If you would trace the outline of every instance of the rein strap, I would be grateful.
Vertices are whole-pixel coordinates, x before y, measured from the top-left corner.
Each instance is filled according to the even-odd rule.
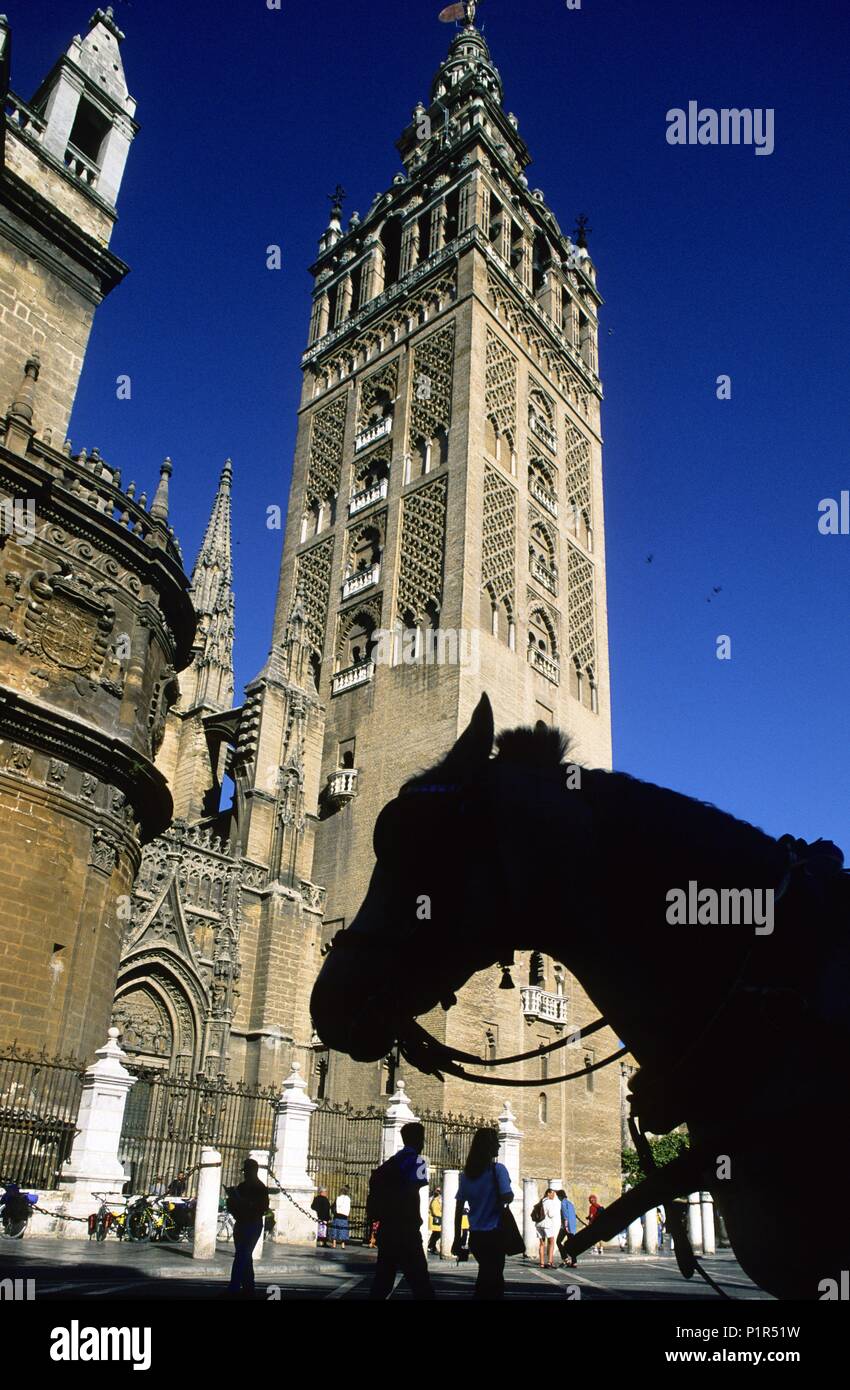
[[[414,1022],[407,1026],[404,1036],[398,1039],[399,1048],[406,1060],[426,1074],[432,1074],[442,1081],[444,1072],[464,1081],[481,1084],[518,1087],[554,1085],[579,1078],[602,1068],[626,1054],[628,1049],[624,1046],[598,1062],[558,1077],[521,1079],[469,1073],[459,1063],[464,1062],[487,1066],[501,1066],[519,1063],[550,1053],[574,1043],[575,1031],[547,1047],[509,1057],[490,1060],[449,1048],[430,1035],[418,1024]],[[579,1030],[583,1038],[607,1025],[605,1018],[599,1018],[586,1028]]]

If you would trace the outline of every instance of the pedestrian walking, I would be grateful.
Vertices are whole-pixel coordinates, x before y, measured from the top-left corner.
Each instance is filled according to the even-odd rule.
[[[311,1209],[315,1212],[317,1220],[317,1246],[327,1247],[329,1230],[331,1219],[331,1205],[329,1200],[327,1188],[320,1187],[311,1204]]]
[[[561,1201],[552,1187],[546,1189],[543,1198],[536,1208],[539,1212],[535,1224],[539,1240],[539,1259],[540,1267],[554,1268],[554,1258],[555,1240],[561,1228]]]
[[[349,1238],[349,1221],[351,1209],[351,1203],[350,1188],[343,1186],[333,1204],[333,1217],[331,1227],[331,1240],[332,1248],[336,1248],[337,1242],[344,1249]]]
[[[376,1270],[370,1292],[370,1300],[385,1300],[392,1291],[397,1273],[400,1269],[416,1300],[434,1299],[421,1233],[420,1188],[427,1185],[427,1165],[421,1155],[425,1137],[424,1128],[419,1122],[409,1122],[401,1128],[402,1149],[371,1173],[367,1203],[368,1221],[378,1222],[377,1239],[378,1254]]]
[[[259,1166],[257,1161],[249,1158],[243,1163],[243,1182],[236,1187],[228,1189],[227,1209],[234,1219],[233,1237],[235,1250],[228,1292],[233,1295],[243,1294],[250,1297],[255,1293],[255,1280],[253,1264],[253,1251],[262,1234],[264,1217],[269,1208],[269,1195],[267,1187],[258,1178]]]
[[[659,1253],[663,1252],[664,1244],[665,1218],[665,1213],[663,1207],[659,1206],[656,1211],[656,1215],[658,1236],[658,1249]]]
[[[496,1130],[484,1128],[476,1131],[459,1182],[456,1202],[453,1252],[459,1256],[463,1247],[462,1234],[464,1207],[468,1205],[469,1247],[479,1266],[474,1295],[478,1299],[498,1299],[504,1296],[505,1235],[502,1226],[503,1212],[513,1199],[510,1177],[505,1166],[497,1161],[499,1138]]]
[[[574,1268],[578,1265],[575,1256],[564,1256],[562,1248],[564,1242],[571,1236],[576,1234],[577,1228],[577,1219],[575,1207],[563,1189],[558,1189],[557,1194],[561,1204],[561,1229],[556,1239],[557,1246],[564,1266]]]
[[[442,1193],[438,1190],[431,1199],[429,1206],[429,1228],[430,1236],[427,1249],[429,1254],[437,1254],[440,1241],[442,1228]]]
[[[586,1224],[590,1225],[604,1212],[605,1208],[599,1204],[596,1194],[590,1194],[588,1212]],[[593,1253],[599,1256],[603,1254],[603,1246],[601,1241],[593,1246]]]

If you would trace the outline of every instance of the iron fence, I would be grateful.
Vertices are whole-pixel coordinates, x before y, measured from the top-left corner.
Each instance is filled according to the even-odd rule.
[[[425,1111],[419,1117],[425,1129],[425,1155],[428,1160],[432,1189],[441,1184],[443,1173],[448,1169],[463,1169],[473,1136],[478,1128],[497,1129],[496,1122],[488,1119]]]
[[[326,1187],[332,1202],[346,1185],[351,1193],[351,1234],[354,1239],[366,1238],[366,1202],[370,1173],[381,1163],[381,1140],[385,1112],[373,1106],[358,1112],[350,1104],[322,1101],[311,1117],[308,1169],[317,1187]]]
[[[360,1111],[346,1103],[321,1102],[311,1118],[308,1169],[317,1187],[326,1187],[332,1203],[344,1185],[351,1193],[351,1231],[354,1239],[367,1239],[366,1204],[370,1173],[381,1163],[381,1144],[385,1114],[385,1110],[372,1106]],[[496,1127],[494,1122],[471,1117],[423,1111],[419,1117],[425,1129],[424,1155],[428,1162],[431,1191],[441,1186],[445,1169],[463,1168],[473,1133],[480,1127]]]
[[[133,1191],[152,1193],[161,1182],[168,1186],[180,1172],[188,1173],[187,1195],[194,1195],[197,1175],[191,1172],[199,1164],[202,1147],[212,1146],[222,1154],[222,1186],[237,1185],[242,1176],[242,1164],[251,1149],[273,1150],[278,1091],[274,1088],[261,1089],[220,1077],[185,1078],[144,1069],[132,1068],[137,1078],[127,1097],[119,1153]]]
[[[53,1190],[61,1185],[61,1165],[69,1157],[75,1134],[85,1065],[76,1058],[59,1058],[17,1049],[13,1046],[0,1052],[0,1181],[13,1181],[22,1186]]]

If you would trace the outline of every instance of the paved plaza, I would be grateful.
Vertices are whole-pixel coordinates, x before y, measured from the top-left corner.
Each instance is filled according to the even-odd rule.
[[[214,1261],[193,1261],[189,1245],[168,1246],[107,1242],[102,1244],[28,1237],[20,1242],[0,1242],[0,1278],[33,1278],[37,1301],[87,1298],[125,1300],[151,1299],[160,1300],[211,1299],[223,1296],[232,1257],[232,1247],[220,1243]],[[718,1300],[718,1296],[697,1276],[690,1283],[681,1278],[672,1255],[642,1256],[607,1252],[600,1257],[584,1256],[577,1270],[543,1270],[523,1257],[507,1261],[507,1298],[511,1300],[551,1299],[614,1300]],[[377,1253],[357,1246],[339,1250],[268,1244],[257,1269],[258,1299],[355,1300],[367,1298]],[[430,1256],[428,1265],[438,1298],[461,1299],[470,1297],[477,1270],[473,1259],[464,1265]],[[731,1254],[723,1253],[703,1261],[707,1271],[735,1300],[772,1300],[745,1276]],[[400,1281],[391,1298],[405,1300],[411,1296]]]

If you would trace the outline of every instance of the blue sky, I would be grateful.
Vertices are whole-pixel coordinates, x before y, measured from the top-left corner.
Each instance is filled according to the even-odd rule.
[[[567,229],[586,210],[601,289],[608,581],[615,766],[716,802],[774,833],[833,837],[850,853],[850,723],[847,716],[850,537],[818,534],[818,502],[850,487],[848,388],[848,59],[843,6],[787,0],[586,0],[574,11],[561,0],[484,0],[480,18],[534,162],[529,172]],[[309,318],[309,266],[338,180],[361,215],[401,166],[393,145],[447,49],[452,30],[435,22],[443,0],[286,0],[271,12],[264,0],[113,1],[125,31],[124,60],[142,128],[131,152],[112,246],[133,272],[99,311],[70,433],[76,447],[93,447],[148,490],[166,453],[175,460],[173,519],[191,564],[225,455],[234,457],[238,689],[262,664],[269,637],[282,535],[265,528],[266,506],[287,502],[302,352]],[[25,98],[87,19],[94,0],[7,0],[14,34],[13,85]],[[692,100],[704,106],[774,108],[776,149],[768,158],[743,147],[670,147],[665,113]],[[115,377],[132,375],[133,401],[116,401]],[[265,247],[283,246],[283,270],[266,270]],[[732,400],[717,401],[715,382],[723,372],[732,377]],[[732,661],[714,656],[718,634],[732,637]]]

